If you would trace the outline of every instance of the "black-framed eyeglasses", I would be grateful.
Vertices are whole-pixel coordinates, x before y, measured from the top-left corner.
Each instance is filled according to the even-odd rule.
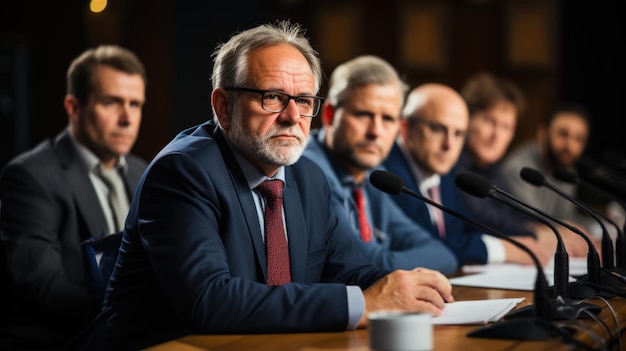
[[[293,96],[281,91],[265,90],[241,87],[228,87],[224,90],[231,91],[247,92],[261,94],[261,106],[265,111],[272,112],[281,112],[285,110],[288,105],[289,101],[293,99],[296,104],[299,114],[304,117],[314,117],[318,114],[324,98],[316,96],[306,95]]]
[[[431,135],[440,139],[444,138],[448,135],[449,131],[448,127],[440,123],[413,116],[408,118],[408,122],[411,124],[415,124],[420,123],[426,125]],[[465,137],[466,132],[463,130],[453,130],[452,132],[455,137]]]

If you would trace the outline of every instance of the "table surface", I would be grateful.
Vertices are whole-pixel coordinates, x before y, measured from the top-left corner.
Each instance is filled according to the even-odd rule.
[[[223,351],[230,350],[265,351],[285,351],[289,350],[310,351],[320,350],[331,351],[347,350],[354,351],[370,351],[368,333],[365,328],[352,331],[321,333],[227,335],[192,335],[151,347],[149,351],[198,351],[202,350]],[[532,351],[553,350],[573,350],[572,344],[557,337],[536,341],[474,337],[469,337],[468,333],[482,327],[475,325],[434,325],[434,350],[455,350],[472,351],[495,350],[527,350]],[[594,318],[588,318],[571,321],[558,321],[563,325],[567,324],[574,334],[577,341],[596,349],[604,342],[615,345],[607,348],[619,350],[621,331],[626,328],[626,300],[622,298],[614,298],[607,300],[594,298],[587,301],[603,308]],[[532,292],[455,286],[453,290],[456,301],[468,300],[522,297],[526,298],[517,308],[532,304]],[[506,330],[528,330],[529,326],[536,327],[541,324],[525,319],[519,319],[511,325],[506,324]]]

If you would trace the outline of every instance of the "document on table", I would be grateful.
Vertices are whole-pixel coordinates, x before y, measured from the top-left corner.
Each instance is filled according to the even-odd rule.
[[[447,303],[441,316],[432,318],[432,325],[449,325],[472,324],[484,324],[498,321],[524,299],[523,297],[520,298],[508,298],[500,299],[478,300],[459,301]]]
[[[463,267],[464,273],[472,273],[466,275],[449,279],[450,283],[454,285],[516,290],[529,291],[533,291],[535,284],[537,271],[535,267],[523,265],[506,263],[500,264],[493,264],[470,266]],[[586,259],[570,259],[570,281],[576,281],[572,276],[586,274]],[[554,268],[551,261],[544,269],[548,285],[554,285]]]

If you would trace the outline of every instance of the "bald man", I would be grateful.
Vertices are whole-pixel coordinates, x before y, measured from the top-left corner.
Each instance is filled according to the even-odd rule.
[[[462,150],[469,121],[469,113],[463,98],[452,88],[439,84],[424,84],[412,90],[402,111],[398,138],[384,163],[387,169],[403,178],[407,187],[468,217],[472,216],[462,200],[462,193],[454,183],[454,167]],[[530,256],[507,241],[492,237],[481,232],[475,227],[455,217],[445,214],[417,199],[409,196],[398,196],[393,198],[400,206],[404,212],[423,226],[429,229],[432,235],[440,239],[452,249],[461,265],[506,262],[533,264]],[[554,248],[541,247],[533,237],[515,238],[529,247],[544,265],[553,256]]]

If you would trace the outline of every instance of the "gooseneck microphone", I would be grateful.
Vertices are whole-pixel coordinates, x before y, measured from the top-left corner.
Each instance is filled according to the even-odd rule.
[[[553,174],[555,178],[568,183],[579,184],[603,196],[604,197],[617,203],[626,211],[626,204],[623,200],[604,190],[592,184],[581,179],[573,172],[561,167],[554,169]],[[603,216],[604,219],[616,227],[617,235],[615,244],[616,254],[616,266],[623,269],[626,269],[626,239],[623,234],[626,230],[626,221],[624,221],[624,228],[620,230],[619,226],[613,221]]]
[[[592,211],[586,206],[578,201],[555,186],[546,181],[545,177],[537,170],[527,167],[523,167],[520,172],[520,175],[522,179],[531,184],[538,187],[545,186],[570,202],[596,220],[602,228],[602,264],[603,268],[608,269],[614,268],[614,251],[611,237],[608,232],[601,219]]]
[[[587,265],[587,279],[593,284],[597,286],[601,286],[601,265],[599,255],[592,241],[579,229],[569,224],[546,213],[535,207],[530,205],[495,187],[491,187],[491,184],[481,183],[476,189],[472,189],[476,196],[486,191],[488,195],[496,191],[501,194],[523,206],[537,214],[554,222],[568,229],[583,238],[586,242],[588,246]],[[580,284],[571,284],[568,290],[569,296],[575,298],[587,298],[600,295],[599,291],[583,286],[576,286]],[[479,193],[480,188],[487,188]]]
[[[551,338],[561,333],[560,329],[550,323],[553,307],[548,296],[548,283],[542,267],[536,256],[524,245],[496,231],[435,202],[405,187],[403,178],[393,173],[381,170],[374,170],[370,176],[370,182],[378,189],[391,195],[408,194],[421,200],[469,223],[495,237],[509,242],[527,253],[531,258],[537,270],[534,293],[533,297],[535,308],[531,317],[510,319],[499,322],[471,331],[467,336],[474,337],[520,340],[543,340]]]
[[[550,219],[539,210],[525,203],[493,185],[492,185],[488,179],[478,174],[466,172],[461,172],[456,176],[455,181],[457,187],[471,195],[481,198],[489,196],[529,216],[551,228],[557,238],[557,249],[555,254],[554,273],[555,278],[554,281],[555,298],[564,303],[569,302],[569,262],[567,253],[561,236],[558,231],[546,218]],[[582,311],[589,311],[595,313],[600,312],[600,307],[596,305],[587,303],[575,303],[571,308],[563,309],[553,313],[552,317],[557,320],[570,319],[575,319],[581,317],[588,317],[588,314],[581,314]],[[585,236],[581,233],[587,241],[590,248],[588,256],[588,267],[595,264],[598,270],[597,274],[599,277],[599,257],[592,242]],[[525,314],[532,305],[512,311],[507,318]],[[590,293],[588,297],[597,296]],[[586,289],[587,293],[592,290]],[[503,194],[505,197],[498,196]]]
[[[537,221],[546,225],[553,231],[557,241],[554,260],[554,285],[556,296],[560,296],[565,299],[569,298],[568,281],[569,283],[569,258],[564,243],[560,234],[556,228],[544,218],[539,216],[535,213],[529,211],[518,203],[521,201],[513,202],[509,199],[498,196],[497,192],[501,190],[491,184],[488,179],[478,174],[467,172],[460,172],[455,178],[455,183],[458,188],[471,195],[480,198],[491,197],[531,217]]]
[[[566,182],[573,183],[577,183],[609,199],[614,201],[620,205],[626,211],[626,202],[620,198],[601,188],[579,177],[572,172],[562,167],[558,167],[553,171],[553,175],[558,179]],[[625,230],[626,228],[626,222],[625,224]]]

